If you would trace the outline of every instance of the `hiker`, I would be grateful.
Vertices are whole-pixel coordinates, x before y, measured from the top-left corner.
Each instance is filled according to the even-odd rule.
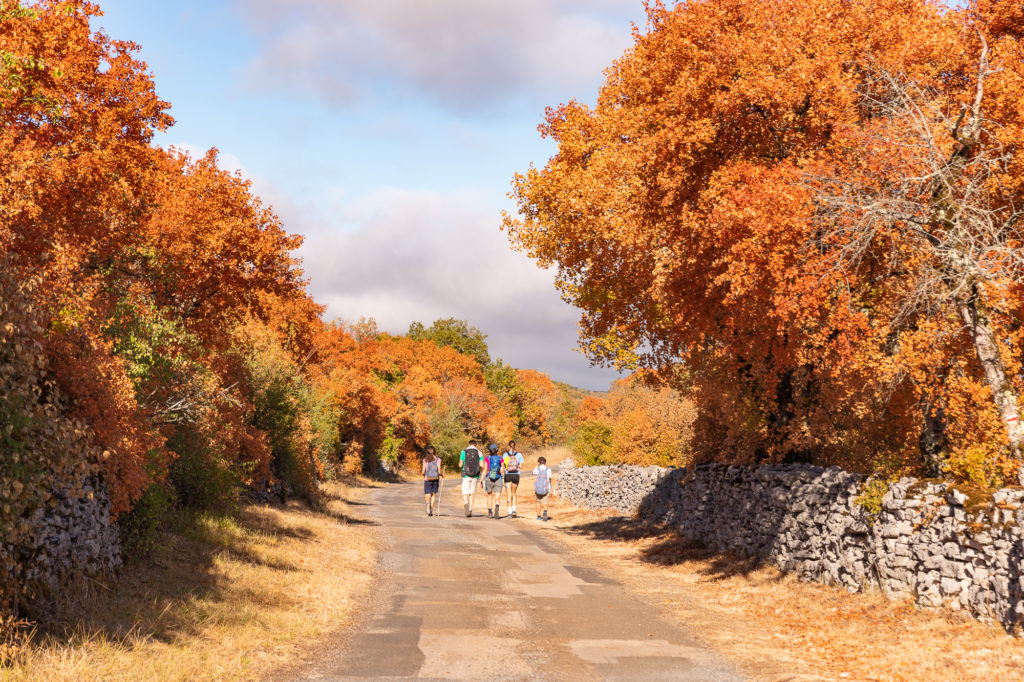
[[[427,516],[433,516],[435,507],[439,505],[439,491],[440,479],[444,477],[443,463],[437,455],[434,446],[428,446],[426,450],[426,456],[422,461],[422,473],[424,477],[424,491]]]
[[[534,486],[535,488],[537,510],[537,520],[542,521],[548,521],[547,501],[552,490],[553,482],[552,471],[546,465],[546,457],[538,457],[538,465],[533,471],[535,478]]]
[[[520,480],[520,473],[521,469],[524,464],[524,456],[516,450],[516,444],[514,440],[509,442],[508,449],[503,455],[503,464],[505,472],[504,478],[506,494],[506,499],[510,518],[517,518],[517,491]]]
[[[486,458],[486,475],[484,481],[484,487],[487,495],[488,517],[499,518],[499,506],[503,484],[503,478],[504,470],[503,459],[499,454],[499,447],[494,442],[488,445],[489,454]]]
[[[464,508],[466,517],[471,517],[474,494],[479,483],[482,468],[481,463],[482,456],[476,445],[476,440],[470,440],[468,446],[460,454],[460,467],[462,474],[462,493],[464,500]]]

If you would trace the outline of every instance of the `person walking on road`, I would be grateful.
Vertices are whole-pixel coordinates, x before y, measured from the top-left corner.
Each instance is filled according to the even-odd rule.
[[[517,491],[520,480],[520,473],[521,469],[524,464],[524,456],[516,450],[516,444],[514,440],[509,442],[507,451],[503,454],[504,478],[507,505],[509,508],[509,514],[510,518],[517,518]]]
[[[462,475],[462,493],[464,500],[464,509],[466,517],[472,517],[473,498],[480,479],[482,467],[482,457],[475,440],[470,440],[468,446],[460,454],[460,467]]]
[[[443,463],[436,454],[436,449],[432,446],[427,446],[426,455],[422,462],[422,472],[424,479],[424,491],[427,516],[433,516],[435,508],[439,505],[439,490],[440,480],[444,477]]]
[[[548,512],[547,508],[548,498],[552,490],[553,482],[553,478],[551,470],[546,465],[546,457],[538,457],[538,465],[533,472],[535,479],[534,483],[537,508],[537,520],[548,521]]]
[[[491,443],[488,447],[489,454],[486,458],[486,475],[484,481],[484,487],[487,495],[488,517],[499,518],[499,506],[503,484],[503,476],[504,470],[503,459],[499,453],[499,448],[496,443]]]

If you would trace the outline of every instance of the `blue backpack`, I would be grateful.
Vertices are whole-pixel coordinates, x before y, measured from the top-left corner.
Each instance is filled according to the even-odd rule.
[[[535,479],[535,494],[545,496],[551,492],[550,479],[551,470],[545,467],[545,468],[539,471]]]
[[[502,459],[500,455],[494,454],[492,455],[488,455],[488,478],[495,481],[501,477],[501,463]]]

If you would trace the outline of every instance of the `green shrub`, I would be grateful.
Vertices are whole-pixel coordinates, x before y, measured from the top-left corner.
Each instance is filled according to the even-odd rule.
[[[122,514],[118,518],[122,555],[128,559],[139,557],[149,554],[155,549],[160,529],[173,501],[170,491],[163,485],[154,482],[143,494],[130,511]]]
[[[210,446],[210,438],[187,425],[178,429],[167,445],[178,455],[170,467],[170,483],[174,490],[176,501],[190,509],[215,511],[225,513],[237,510],[238,492],[243,479],[243,472],[227,458]]]
[[[605,462],[612,444],[613,430],[604,423],[597,421],[590,421],[583,424],[577,431],[573,439],[572,450],[575,458],[580,465],[590,466],[599,465]]]
[[[314,461],[315,473],[325,480],[335,480],[340,476],[342,463],[341,442],[341,430],[340,425],[343,415],[341,408],[337,405],[334,394],[327,390],[319,389],[307,381],[300,395],[302,408],[308,416],[310,439],[309,447]]]
[[[307,379],[294,359],[267,329],[254,331],[240,340],[239,353],[249,374],[249,396],[255,408],[252,419],[253,425],[267,435],[270,446],[270,468],[275,475],[290,485],[297,494],[311,502],[317,502],[317,478],[319,470],[315,449],[316,435],[311,432],[308,400],[311,393]]]
[[[893,481],[892,479],[873,477],[868,479],[862,487],[860,495],[854,500],[856,504],[862,507],[866,512],[869,522],[873,522],[881,512],[882,506],[882,499],[889,489]]]
[[[459,410],[455,407],[446,405],[435,408],[430,414],[431,442],[448,471],[455,471],[458,467],[459,455],[466,443],[467,436],[462,426]]]
[[[394,426],[389,423],[386,428],[384,441],[378,449],[376,454],[378,459],[389,464],[392,471],[397,469],[401,448],[405,441],[405,438],[396,437]]]

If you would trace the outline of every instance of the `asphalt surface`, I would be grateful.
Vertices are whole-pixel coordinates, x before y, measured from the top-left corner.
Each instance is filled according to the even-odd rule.
[[[426,517],[421,484],[395,484],[373,491],[364,510],[381,525],[385,543],[379,564],[382,573],[372,599],[345,642],[313,668],[303,671],[297,679],[580,680],[741,680],[726,663],[659,613],[657,608],[628,593],[623,586],[596,570],[583,558],[550,539],[551,531],[534,518],[532,485],[527,478],[521,488],[518,519],[508,519],[502,503],[500,520],[487,518],[483,490],[477,494],[474,518],[465,518],[457,479],[446,483],[440,517]]]

